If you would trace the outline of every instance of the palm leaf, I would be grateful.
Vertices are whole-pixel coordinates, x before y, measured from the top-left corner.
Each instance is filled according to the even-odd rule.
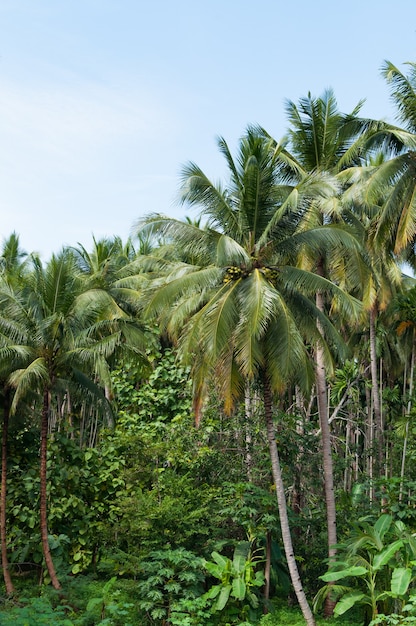
[[[13,370],[8,379],[8,384],[15,389],[15,392],[11,407],[12,414],[16,411],[17,406],[21,399],[27,394],[29,390],[34,390],[46,387],[49,383],[49,372],[44,359],[42,357],[38,357],[29,363],[29,364],[26,368]]]

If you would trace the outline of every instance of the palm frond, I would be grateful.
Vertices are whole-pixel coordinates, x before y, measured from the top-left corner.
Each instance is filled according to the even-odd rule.
[[[416,64],[410,62],[406,64],[409,68],[409,75],[405,76],[395,65],[388,61],[385,61],[382,66],[381,73],[386,80],[390,87],[390,95],[392,100],[397,107],[399,120],[406,125],[407,128],[413,132],[416,132]]]
[[[29,391],[42,389],[50,384],[49,372],[44,359],[39,357],[29,363],[27,367],[15,370],[10,374],[7,383],[16,390],[15,391],[11,407],[11,413],[15,412],[18,404],[25,396]]]

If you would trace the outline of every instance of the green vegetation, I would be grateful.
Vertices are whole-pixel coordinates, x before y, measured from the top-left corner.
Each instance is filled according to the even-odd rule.
[[[227,166],[227,182],[215,185],[194,162],[182,168],[182,203],[200,210],[198,219],[176,220],[163,215],[147,215],[136,224],[138,247],[117,237],[93,241],[92,249],[67,247],[45,263],[21,250],[16,233],[4,241],[0,257],[0,405],[2,420],[0,535],[3,584],[0,600],[0,624],[21,625],[62,624],[68,626],[289,626],[318,624],[356,626],[416,623],[416,432],[415,427],[416,283],[401,272],[404,261],[416,271],[415,166],[416,65],[411,64],[407,77],[388,62],[383,69],[404,128],[359,117],[360,104],[349,115],[339,112],[333,91],[287,103],[289,129],[285,142],[278,142],[259,126],[247,127],[234,158],[224,138],[217,142]]]

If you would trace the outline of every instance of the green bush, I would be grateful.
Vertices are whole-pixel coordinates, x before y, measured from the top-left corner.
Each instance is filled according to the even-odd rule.
[[[74,626],[74,623],[66,617],[66,607],[59,606],[55,610],[48,598],[42,597],[32,598],[26,600],[22,599],[20,606],[15,606],[8,610],[0,612],[0,624],[3,626],[48,626],[57,624],[63,626]]]
[[[305,621],[299,609],[284,607],[286,608],[280,608],[262,617],[257,626],[305,626]],[[350,621],[348,618],[342,618],[338,617],[333,619],[323,618],[317,618],[317,626],[362,626],[362,620],[358,619]]]

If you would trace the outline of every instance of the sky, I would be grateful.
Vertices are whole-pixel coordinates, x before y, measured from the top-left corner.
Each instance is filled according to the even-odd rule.
[[[217,137],[224,137],[233,152],[248,124],[259,124],[278,140],[287,130],[285,101],[297,101],[309,93],[319,97],[328,87],[334,90],[340,111],[350,112],[361,99],[365,99],[361,115],[395,122],[395,111],[379,69],[387,59],[406,73],[406,62],[416,61],[416,0],[350,0],[342,3],[331,0],[208,0],[0,0],[0,241],[4,241],[14,230],[26,252],[37,251],[45,261],[64,246],[81,244],[91,250],[93,239],[118,235],[124,240],[134,233],[134,221],[153,211],[176,217],[197,216],[177,202],[181,169],[188,161],[196,162],[213,181],[226,180],[227,169],[217,147]]]

